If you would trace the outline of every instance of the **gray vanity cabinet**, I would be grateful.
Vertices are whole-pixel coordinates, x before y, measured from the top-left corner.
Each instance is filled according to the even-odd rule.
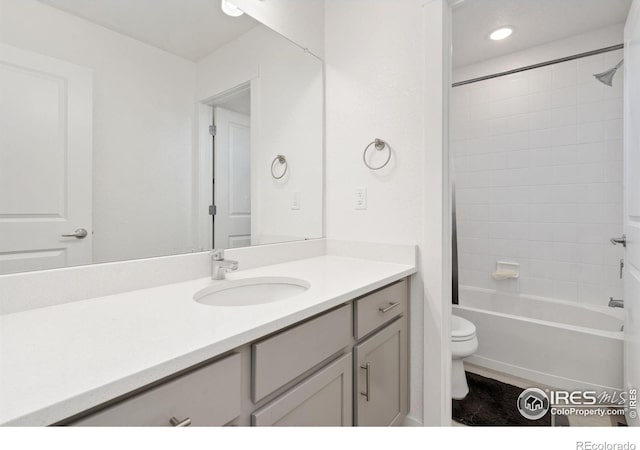
[[[407,351],[406,318],[400,318],[394,322],[356,346],[354,350],[355,356],[355,406],[354,416],[356,426],[385,426],[400,425],[406,413],[408,404],[407,371]]]
[[[350,353],[341,357],[267,405],[252,414],[252,425],[257,426],[352,426],[352,357]]]
[[[404,279],[341,305],[236,349],[233,354],[195,367],[145,387],[60,423],[78,426],[207,426],[235,425],[244,426],[379,426],[400,425],[408,411],[408,346],[407,342],[408,282]]]

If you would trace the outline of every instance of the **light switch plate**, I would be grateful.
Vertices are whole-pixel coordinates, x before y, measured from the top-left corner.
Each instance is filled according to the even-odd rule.
[[[294,210],[300,210],[301,208],[301,201],[300,196],[301,198],[301,193],[299,192],[293,192],[292,198],[291,209]]]
[[[367,192],[366,188],[356,188],[355,191],[354,208],[357,210],[366,210],[367,208]]]

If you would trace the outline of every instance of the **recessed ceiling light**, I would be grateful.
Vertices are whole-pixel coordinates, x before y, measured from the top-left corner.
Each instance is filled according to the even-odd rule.
[[[489,39],[496,41],[505,39],[512,35],[513,31],[513,29],[509,27],[505,27],[496,30],[491,33],[489,37],[491,38]]]
[[[244,12],[234,4],[231,2],[227,0],[221,0],[221,8],[224,13],[232,17],[238,17],[244,14]]]

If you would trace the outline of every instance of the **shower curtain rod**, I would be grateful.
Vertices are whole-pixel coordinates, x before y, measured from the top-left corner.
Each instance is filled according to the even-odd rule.
[[[457,87],[496,78],[518,73],[543,67],[569,61],[617,50],[624,49],[624,44],[616,45],[595,50],[578,54],[557,59],[532,65],[526,66],[520,68],[494,74],[484,76],[464,81],[453,83],[451,87]]]

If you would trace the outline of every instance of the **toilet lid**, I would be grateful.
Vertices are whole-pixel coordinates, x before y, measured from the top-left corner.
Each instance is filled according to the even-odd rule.
[[[453,315],[452,318],[452,340],[463,340],[472,338],[476,334],[476,329],[475,325],[471,322],[461,317]]]

